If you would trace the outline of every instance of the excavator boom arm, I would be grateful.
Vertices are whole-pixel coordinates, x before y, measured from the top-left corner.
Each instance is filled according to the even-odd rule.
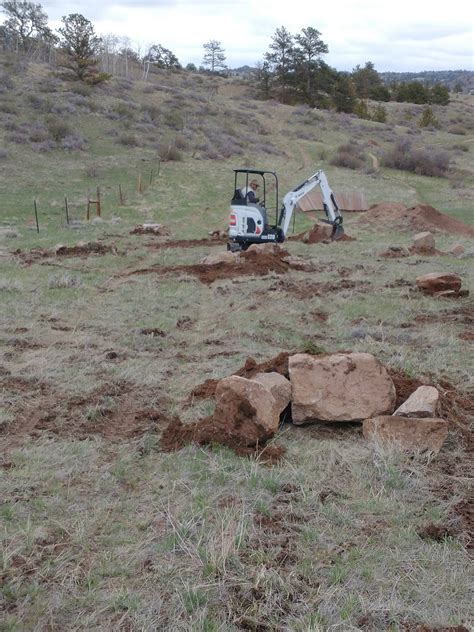
[[[341,228],[342,221],[342,217],[340,213],[332,191],[327,180],[325,173],[321,169],[312,175],[299,185],[290,191],[284,196],[279,221],[279,225],[286,237],[295,208],[299,201],[312,190],[317,186],[320,186],[323,197],[323,204],[328,223],[332,224],[336,228]]]

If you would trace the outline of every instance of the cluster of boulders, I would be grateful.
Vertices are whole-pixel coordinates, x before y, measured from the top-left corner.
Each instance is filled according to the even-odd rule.
[[[278,373],[260,373],[249,379],[237,376],[226,377],[219,382],[216,389],[216,419],[225,419],[229,432],[238,437],[242,445],[252,446],[265,443],[278,432],[282,412],[290,408],[293,425],[300,425],[318,422],[362,422],[364,435],[367,439],[384,444],[396,444],[403,449],[438,452],[448,434],[448,422],[436,416],[439,396],[437,389],[430,386],[421,386],[395,411],[396,391],[394,383],[387,369],[371,354],[357,352],[326,354],[318,356],[301,353],[289,356],[289,379]]]
[[[411,254],[414,255],[437,256],[448,255],[458,257],[462,256],[465,252],[464,246],[459,243],[454,244],[445,253],[436,248],[435,238],[432,232],[428,231],[424,231],[414,235],[412,239],[412,244],[408,248],[396,246],[390,247],[385,251],[380,253],[380,256],[387,258],[396,258],[407,257]]]

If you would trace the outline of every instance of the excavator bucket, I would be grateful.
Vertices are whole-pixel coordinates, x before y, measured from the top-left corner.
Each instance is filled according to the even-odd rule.
[[[344,236],[344,229],[341,222],[334,222],[333,225],[333,229],[332,233],[331,238],[332,241],[336,241],[340,239]]]

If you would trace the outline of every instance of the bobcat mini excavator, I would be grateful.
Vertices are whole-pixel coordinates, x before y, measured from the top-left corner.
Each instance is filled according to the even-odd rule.
[[[278,179],[276,173],[272,171],[241,169],[235,169],[234,195],[231,201],[229,224],[229,241],[227,246],[228,250],[235,251],[246,250],[251,244],[270,243],[280,243],[285,240],[296,205],[307,193],[317,186],[321,189],[323,197],[323,206],[327,219],[323,221],[333,226],[331,239],[336,240],[341,238],[344,233],[342,225],[343,219],[339,211],[334,195],[322,170],[316,172],[303,182],[285,194],[280,211],[278,201]],[[248,200],[249,182],[254,179],[261,181],[262,199],[252,202]],[[268,224],[267,213],[274,209],[276,216],[274,224]],[[272,206],[267,206],[267,198],[271,198],[270,202]],[[238,189],[243,180],[244,184]]]

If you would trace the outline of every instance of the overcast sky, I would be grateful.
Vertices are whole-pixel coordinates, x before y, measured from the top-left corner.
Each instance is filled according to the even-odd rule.
[[[226,52],[227,64],[231,69],[245,64],[253,65],[262,60],[276,29],[284,25],[293,35],[310,25],[320,31],[322,39],[329,47],[329,53],[323,57],[327,63],[339,70],[351,70],[358,64],[363,65],[370,59],[378,71],[408,71],[461,69],[474,70],[473,53],[474,12],[470,0],[398,0],[389,4],[381,0],[241,0],[81,0],[48,0],[41,3],[54,27],[59,26],[61,16],[71,13],[81,13],[94,23],[97,32],[103,34],[112,33],[130,38],[134,46],[140,45],[142,52],[149,44],[159,43],[173,51],[184,66],[190,62],[201,65],[203,54],[202,44],[213,38],[221,42]]]

